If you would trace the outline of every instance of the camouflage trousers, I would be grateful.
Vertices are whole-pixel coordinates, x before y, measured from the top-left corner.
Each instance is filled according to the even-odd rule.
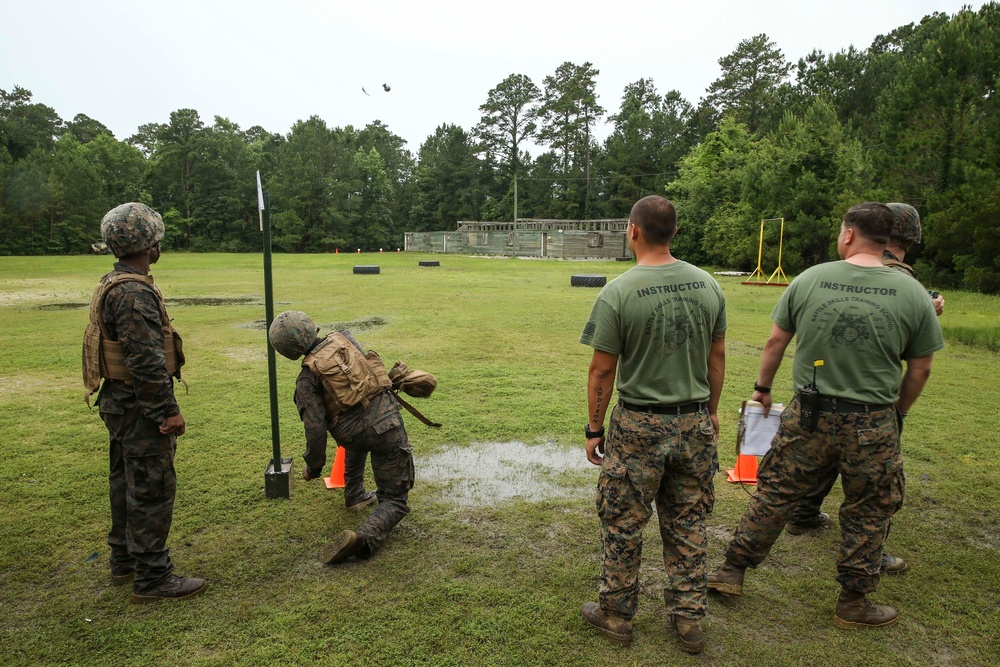
[[[173,567],[166,544],[171,526],[176,487],[174,464],[177,437],[160,434],[159,425],[144,416],[138,407],[125,409],[123,414],[100,413],[110,435],[109,478],[111,514],[111,528],[108,535],[108,543],[111,549],[111,567],[116,573],[135,569],[134,589],[139,590],[152,588],[167,578]]]
[[[838,581],[846,591],[868,593],[877,589],[884,540],[890,519],[903,504],[904,490],[903,463],[894,408],[877,411],[845,413],[820,412],[815,432],[806,432],[800,428],[800,408],[797,396],[784,411],[770,450],[759,466],[757,489],[733,536],[726,553],[727,561],[741,567],[754,567],[764,560],[795,509],[797,502],[814,488],[818,480],[832,468],[841,475],[845,498],[840,508],[841,545],[838,557]]]
[[[791,523],[808,524],[814,521],[821,511],[822,503],[832,490],[839,476],[839,465],[835,464],[819,472],[814,480],[813,488],[798,502],[790,519]]]
[[[356,449],[349,450],[345,448],[345,457],[344,480],[345,484],[344,493],[345,506],[349,507],[361,501],[365,493],[364,482],[364,474],[368,456],[368,450]]]
[[[347,456],[345,463],[345,499],[350,492],[359,495],[362,488],[365,456],[370,454],[372,470],[377,488],[378,503],[356,532],[365,538],[368,552],[361,557],[371,556],[381,547],[390,532],[410,511],[407,503],[408,493],[414,482],[414,466],[411,447],[398,409],[387,409],[377,416],[377,420],[349,438],[337,438],[337,443],[345,448]],[[348,480],[348,468],[352,472]]]
[[[695,620],[704,617],[706,610],[707,579],[705,551],[707,541],[705,518],[714,505],[714,476],[718,469],[716,438],[707,410],[689,414],[665,415],[631,411],[619,405],[613,410],[596,497],[597,509],[601,524],[602,565],[599,583],[599,602],[601,609],[631,619],[637,610],[643,532],[655,505],[663,544],[664,567],[669,582],[663,596],[672,613]]]

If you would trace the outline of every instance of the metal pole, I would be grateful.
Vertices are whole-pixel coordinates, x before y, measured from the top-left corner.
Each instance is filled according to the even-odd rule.
[[[518,203],[517,174],[515,170],[514,179],[514,200],[513,217],[513,221],[515,225],[515,230],[516,230]]]
[[[264,208],[261,213],[263,232],[263,254],[266,325],[267,332],[274,318],[274,307],[272,277],[271,234],[269,215],[269,194],[264,192]],[[273,471],[282,471],[280,447],[280,438],[275,351],[268,340],[267,347],[271,421],[273,456]]]

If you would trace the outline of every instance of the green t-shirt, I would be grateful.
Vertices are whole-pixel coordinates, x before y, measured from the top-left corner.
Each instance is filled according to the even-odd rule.
[[[897,401],[903,360],[928,355],[945,347],[943,337],[929,294],[914,278],[885,266],[861,267],[841,260],[811,267],[796,278],[780,298],[771,315],[772,320],[783,329],[797,333],[793,367],[793,379],[796,390],[812,382],[814,361],[821,358],[825,364],[816,369],[816,384],[820,394],[871,404],[887,404]]]
[[[599,294],[579,341],[601,351],[619,356],[617,389],[620,399],[639,405],[675,405],[707,400],[710,394],[707,368],[712,336],[725,331],[727,326],[725,300],[718,282],[706,272],[686,262],[679,261],[661,266],[636,266],[607,284]]]

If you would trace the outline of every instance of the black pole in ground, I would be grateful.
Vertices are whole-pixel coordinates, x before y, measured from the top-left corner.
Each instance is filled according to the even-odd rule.
[[[261,189],[259,171],[257,175],[258,193],[258,202],[260,211],[261,229],[263,233],[263,259],[265,302],[265,336],[267,348],[271,424],[273,456],[265,471],[265,491],[267,499],[290,498],[292,458],[282,459],[280,449],[280,436],[275,352],[268,339],[267,333],[274,318],[271,252],[271,232],[269,216],[269,198]]]

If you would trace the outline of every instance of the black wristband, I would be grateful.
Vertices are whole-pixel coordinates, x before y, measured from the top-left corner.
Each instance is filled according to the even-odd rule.
[[[754,385],[754,390],[757,392],[764,393],[766,394],[771,392],[771,386],[763,386],[755,382]]]
[[[603,425],[596,431],[591,431],[590,427],[588,422],[585,426],[585,436],[587,439],[596,438],[600,438],[604,437],[605,433],[605,429]]]

